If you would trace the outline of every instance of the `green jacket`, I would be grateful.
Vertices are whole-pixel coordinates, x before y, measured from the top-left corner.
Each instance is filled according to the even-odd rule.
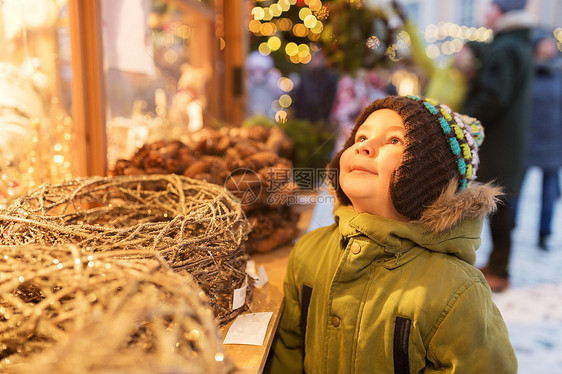
[[[343,206],[335,210],[336,224],[308,233],[300,239],[290,255],[284,287],[285,305],[266,369],[272,373],[419,373],[517,373],[517,363],[502,316],[491,299],[491,292],[481,272],[474,267],[475,250],[479,247],[482,219],[458,217],[462,222],[438,234],[427,234],[428,226],[412,222],[404,223],[365,213],[357,214],[351,207]]]

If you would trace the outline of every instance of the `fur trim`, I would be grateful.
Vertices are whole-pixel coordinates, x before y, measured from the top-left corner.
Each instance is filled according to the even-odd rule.
[[[457,192],[458,183],[455,179],[450,182],[435,202],[434,202],[424,210],[418,222],[426,226],[431,232],[440,233],[450,229],[463,220],[471,218],[476,219],[482,219],[494,212],[500,199],[503,194],[502,189],[489,183],[484,184],[473,182],[469,188],[461,192]]]

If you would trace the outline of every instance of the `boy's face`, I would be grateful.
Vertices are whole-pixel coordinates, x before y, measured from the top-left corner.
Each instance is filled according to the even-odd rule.
[[[395,111],[388,109],[381,109],[372,113],[359,128],[355,137],[355,143],[343,152],[340,161],[340,169],[339,182],[342,189],[352,203],[354,209],[358,212],[365,212],[393,219],[404,221],[409,220],[397,212],[393,205],[389,190],[391,177],[395,169],[400,163],[404,149],[405,141],[405,129],[402,119]]]

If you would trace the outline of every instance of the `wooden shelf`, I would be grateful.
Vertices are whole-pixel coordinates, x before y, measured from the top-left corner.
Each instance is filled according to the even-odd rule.
[[[263,264],[268,278],[268,283],[262,288],[255,288],[252,306],[248,313],[267,312],[272,312],[273,314],[268,326],[263,345],[259,346],[228,344],[224,345],[226,354],[236,365],[237,373],[250,374],[262,373],[280,318],[283,306],[283,283],[286,272],[288,258],[293,246],[287,245],[276,249],[267,253],[255,254],[251,256],[255,262],[257,270]],[[298,224],[301,234],[305,232],[308,226],[314,205],[307,205],[298,208],[301,214]],[[224,338],[233,321],[221,327],[221,332]]]

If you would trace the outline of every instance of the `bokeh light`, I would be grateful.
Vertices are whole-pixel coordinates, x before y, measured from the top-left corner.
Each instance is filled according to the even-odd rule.
[[[286,54],[290,56],[294,56],[298,54],[299,51],[297,43],[291,42],[285,46],[285,50]]]
[[[263,8],[259,7],[254,7],[251,12],[251,13],[254,17],[254,20],[263,20],[264,18],[265,13]]]
[[[267,42],[264,42],[260,44],[258,48],[259,53],[265,56],[269,55],[271,53],[271,49],[268,44]]]
[[[277,84],[279,88],[285,92],[289,92],[293,90],[294,86],[294,84],[292,80],[286,77],[282,77],[278,80]]]
[[[281,46],[281,40],[276,36],[272,36],[274,37],[269,38],[267,44],[271,51],[275,51],[279,49]]]
[[[371,36],[367,39],[366,43],[367,47],[374,50],[375,49],[377,49],[380,45],[380,41],[378,37],[376,36]]]
[[[292,99],[289,95],[285,94],[283,94],[279,99],[279,105],[283,108],[288,108],[292,103]]]
[[[305,19],[308,15],[312,15],[312,10],[311,12],[310,8],[304,7],[299,11],[299,18],[304,21]]]
[[[310,29],[314,28],[318,22],[315,16],[311,14],[311,15],[306,16],[304,20],[304,26],[305,26]]]

